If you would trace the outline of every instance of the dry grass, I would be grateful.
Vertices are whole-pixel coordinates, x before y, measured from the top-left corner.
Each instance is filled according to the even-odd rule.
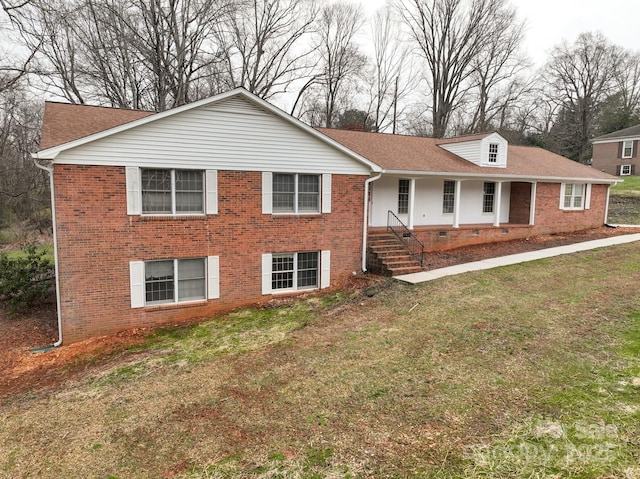
[[[225,321],[160,332],[143,348],[87,366],[85,375],[53,392],[20,396],[0,409],[0,477],[168,477],[195,478],[248,477],[281,478],[344,477],[639,477],[640,397],[640,300],[634,288],[640,279],[640,246],[633,244],[440,280],[417,287],[393,283],[381,284],[376,295],[321,297],[274,309],[239,312]]]

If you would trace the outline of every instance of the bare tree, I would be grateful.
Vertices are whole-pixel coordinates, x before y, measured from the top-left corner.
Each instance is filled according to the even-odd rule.
[[[227,77],[231,87],[243,86],[251,92],[263,98],[267,99],[278,93],[285,92],[293,81],[307,74],[311,66],[310,54],[314,51],[304,39],[309,33],[318,11],[313,0],[244,0],[228,13],[217,29],[217,33],[223,48]]]
[[[369,104],[369,109],[374,131],[382,131],[391,126],[395,134],[398,118],[398,105],[417,85],[417,77],[413,72],[408,44],[403,41],[392,9],[387,5],[376,12],[373,19],[372,30],[373,61],[371,66],[368,70],[367,81],[370,93]]]
[[[452,114],[460,105],[464,95],[470,87],[469,78],[473,70],[473,63],[485,46],[503,0],[395,0],[396,8],[427,65],[431,92],[431,111],[434,137],[441,137],[445,135]]]
[[[545,68],[545,76],[552,89],[552,97],[559,105],[559,115],[552,131],[561,146],[561,153],[581,162],[588,162],[591,153],[590,142],[594,128],[598,110],[605,97],[612,91],[623,51],[600,34],[587,32],[580,34],[574,43],[570,45],[565,41],[553,49],[550,60]]]
[[[339,106],[347,107],[346,103],[347,93],[352,85],[356,82],[366,63],[366,57],[359,49],[355,42],[356,35],[364,25],[362,8],[351,4],[338,2],[324,6],[320,12],[315,40],[319,59],[317,71],[302,89],[310,94],[307,101],[307,111],[303,113],[313,125],[333,126],[338,120]]]

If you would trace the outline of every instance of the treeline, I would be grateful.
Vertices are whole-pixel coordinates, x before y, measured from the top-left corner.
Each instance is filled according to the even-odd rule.
[[[615,45],[598,33],[583,33],[573,42],[556,45],[544,66],[535,70],[523,49],[525,25],[509,0],[393,0],[369,19],[355,3],[303,0],[1,0],[5,37],[11,35],[15,48],[5,50],[0,61],[0,159],[0,218],[29,219],[45,205],[46,181],[32,166],[28,153],[36,149],[42,97],[52,97],[71,102],[160,111],[241,86],[315,126],[362,128],[366,130],[442,136],[497,130],[514,143],[541,145],[582,163],[591,159],[590,138],[640,122],[640,55]]]

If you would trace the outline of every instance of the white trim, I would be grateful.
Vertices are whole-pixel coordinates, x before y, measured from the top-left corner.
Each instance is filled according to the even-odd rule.
[[[415,178],[410,178],[409,181],[409,187],[408,210],[408,222],[407,226],[409,230],[414,230],[414,222],[415,200]]]
[[[132,309],[145,307],[145,270],[144,261],[132,261],[129,263],[130,269],[130,285],[131,307]]]
[[[500,215],[502,195],[502,182],[495,182],[496,188],[495,186],[494,207],[494,211],[495,217],[494,222],[494,226],[497,227],[500,225]]]
[[[210,215],[214,215],[218,214],[218,183],[217,170],[205,170],[205,190],[206,198],[205,213]]]
[[[461,180],[455,180],[454,202],[453,221],[453,228],[459,228],[460,222],[460,216],[461,194]]]
[[[624,159],[629,159],[633,157],[634,141],[635,140],[624,140],[622,141],[622,145],[621,158]],[[629,155],[625,157],[625,153],[626,145],[627,143],[631,143],[631,150]]]
[[[262,214],[272,214],[273,210],[273,194],[272,190],[273,186],[273,173],[269,172],[262,172]]]
[[[136,167],[125,167],[126,185],[127,215],[139,215],[142,213],[141,198],[141,177],[140,168]]]
[[[265,295],[272,294],[272,253],[266,253],[262,255],[262,294]]]
[[[533,182],[532,184],[531,182],[531,193],[530,208],[529,225],[534,226],[535,224],[536,202],[537,186],[537,182]]]
[[[586,184],[585,188],[586,190],[584,194],[584,208],[585,210],[589,210],[591,205],[591,189],[592,185],[590,184]]]
[[[560,190],[560,202],[559,209],[567,211],[579,211],[587,209],[586,206],[588,184],[582,183],[576,183],[573,182],[569,183],[562,183]],[[573,206],[573,199],[576,197],[575,192],[575,188],[572,188],[572,206],[565,206],[566,186],[569,184],[573,185],[573,187],[578,186],[582,186],[582,202],[581,206],[577,207]]]
[[[220,277],[219,270],[219,256],[207,256],[207,299],[220,299],[220,292],[219,281]]]
[[[332,178],[332,174],[322,174],[321,184],[320,186],[322,190],[321,193],[321,213],[331,213]]]
[[[571,183],[614,184],[621,182],[621,180],[615,177],[610,179],[601,178],[553,177],[542,176],[538,177],[523,175],[487,175],[487,173],[461,173],[448,171],[439,171],[399,170],[384,170],[383,174],[406,177],[411,176],[422,177],[445,177],[452,180],[459,179],[477,179],[487,181],[510,181],[537,182],[560,183],[564,182]]]
[[[331,252],[328,250],[322,250],[320,256],[320,288],[322,289],[330,287],[331,283],[330,281],[331,261]]]
[[[631,141],[640,140],[640,135],[636,135],[634,136],[618,137],[614,138],[604,139],[596,139],[592,140],[592,143],[595,144],[614,143],[618,143],[622,141],[633,140]]]

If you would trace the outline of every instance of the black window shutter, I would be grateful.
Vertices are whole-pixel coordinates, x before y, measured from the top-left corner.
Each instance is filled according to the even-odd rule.
[[[616,175],[619,176],[620,176],[621,172],[621,165],[617,165],[616,168]]]
[[[632,157],[635,158],[637,157],[638,141],[639,140],[634,140],[633,142]]]
[[[630,173],[631,175],[635,175],[635,165],[631,165],[631,169]]]
[[[618,145],[618,149],[617,158],[622,158],[623,142],[619,142]]]

